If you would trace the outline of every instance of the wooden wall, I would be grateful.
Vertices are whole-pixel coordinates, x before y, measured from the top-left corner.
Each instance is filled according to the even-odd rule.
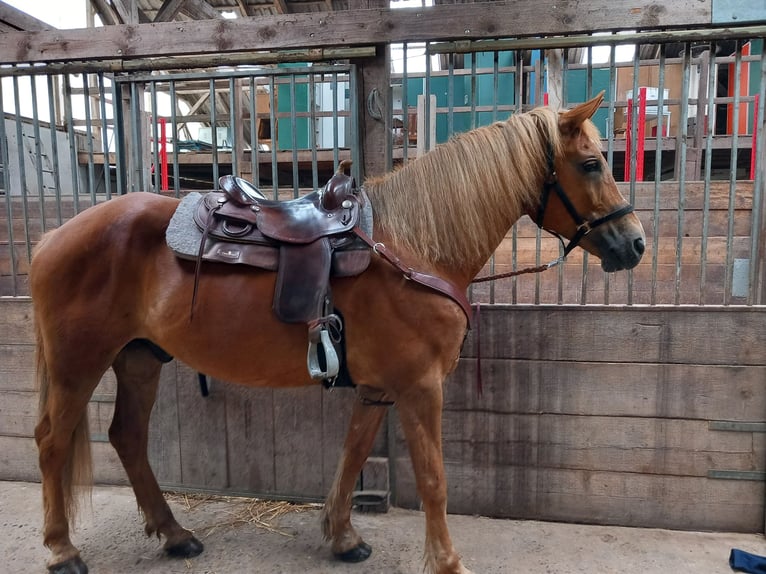
[[[480,342],[474,333],[467,339],[458,369],[447,381],[445,394],[444,443],[451,512],[509,517],[702,530],[763,531],[766,457],[766,310],[762,307],[716,307],[486,306],[481,309]],[[194,373],[175,361],[165,366],[151,427],[150,458],[161,482],[168,486],[287,496],[291,498],[322,498],[329,488],[348,418],[352,392],[345,390],[329,392],[316,388],[281,391],[245,389],[213,380],[210,398],[201,398]],[[0,298],[0,479],[39,480],[33,435],[37,398],[34,391],[31,304],[26,298]],[[90,404],[97,482],[125,484],[125,475],[106,438],[114,397],[114,381],[107,375]],[[396,503],[408,507],[418,507],[411,467],[401,433],[395,425],[394,449],[388,459],[386,428],[380,433],[365,487],[385,486],[388,460],[395,461]],[[744,431],[714,430],[724,422],[751,423]],[[477,344],[481,344],[482,394],[477,393]]]

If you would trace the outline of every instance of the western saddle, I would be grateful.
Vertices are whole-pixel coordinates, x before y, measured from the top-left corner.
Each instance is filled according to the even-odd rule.
[[[197,262],[196,291],[201,260],[244,264],[277,272],[273,308],[277,316],[286,323],[307,323],[309,344],[307,362],[310,377],[331,386],[335,383],[343,365],[342,318],[333,307],[330,286],[330,277],[346,277],[360,274],[369,266],[371,249],[353,233],[360,221],[361,212],[367,201],[363,190],[356,187],[354,179],[345,173],[351,161],[344,161],[325,187],[300,198],[287,201],[269,200],[255,186],[233,175],[220,178],[221,191],[204,194],[194,213],[194,219],[202,234]]]

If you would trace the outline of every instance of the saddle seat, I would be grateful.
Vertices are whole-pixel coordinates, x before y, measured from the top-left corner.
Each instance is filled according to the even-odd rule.
[[[299,198],[287,201],[268,200],[256,187],[239,178],[224,175],[219,181],[222,192],[211,192],[203,195],[192,216],[202,234],[197,261],[210,261],[244,264],[277,272],[273,304],[273,310],[282,321],[309,324],[308,368],[312,378],[334,382],[340,368],[342,349],[340,338],[342,323],[332,304],[329,278],[359,275],[370,263],[370,248],[352,232],[359,223],[362,209],[367,202],[365,194],[345,172],[351,162],[342,162],[337,171],[324,188]]]

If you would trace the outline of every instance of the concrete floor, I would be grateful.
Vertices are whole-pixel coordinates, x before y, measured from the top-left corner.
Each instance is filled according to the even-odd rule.
[[[141,521],[131,490],[123,487],[96,487],[93,492],[91,509],[86,503],[74,539],[92,574],[121,574],[129,572],[152,574],[226,574],[247,573],[290,574],[421,574],[424,527],[423,513],[394,509],[387,514],[354,514],[356,528],[373,548],[373,554],[365,563],[353,565],[336,562],[321,537],[317,508],[282,515],[276,523],[279,533],[256,527],[252,522],[237,526],[210,526],[229,522],[244,502],[228,501],[204,502],[191,510],[180,501],[170,502],[181,525],[195,530],[206,546],[205,553],[191,560],[175,560],[164,557],[158,540],[144,536]],[[732,547],[766,556],[766,541],[761,534],[706,533],[489,519],[479,517],[449,516],[452,537],[466,565],[477,574],[517,573],[532,574],[620,573],[625,574],[670,573],[715,574],[729,572],[728,557]],[[47,555],[41,541],[41,497],[39,484],[0,481],[0,572],[43,574]]]

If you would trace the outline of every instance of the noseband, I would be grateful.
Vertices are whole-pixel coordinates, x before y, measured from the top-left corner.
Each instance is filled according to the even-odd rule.
[[[591,230],[607,222],[617,219],[634,211],[634,207],[630,203],[599,218],[588,220],[581,216],[559,183],[553,161],[553,150],[549,149],[548,163],[549,167],[549,174],[543,185],[543,191],[535,223],[541,228],[556,236],[564,244],[564,238],[557,232],[543,228],[542,224],[552,189],[554,191],[576,224],[576,232],[564,249],[563,257],[567,256]]]

